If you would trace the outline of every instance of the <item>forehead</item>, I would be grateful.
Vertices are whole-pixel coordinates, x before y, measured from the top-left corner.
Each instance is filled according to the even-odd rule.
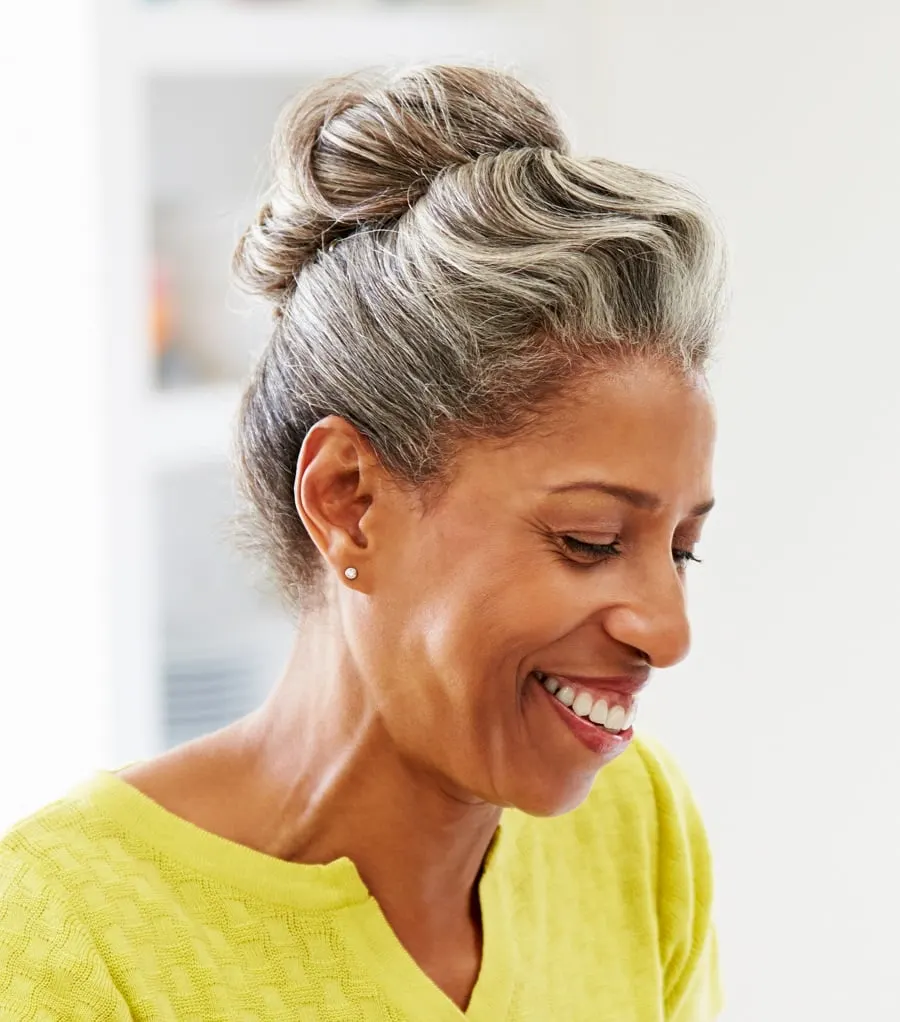
[[[710,393],[704,377],[679,375],[665,368],[639,365],[611,374],[596,373],[576,379],[542,410],[536,430],[501,445],[475,445],[462,457],[461,474],[485,493],[503,487],[510,494],[534,495],[584,479],[595,479],[658,493],[665,503],[692,505],[710,498],[715,419]]]

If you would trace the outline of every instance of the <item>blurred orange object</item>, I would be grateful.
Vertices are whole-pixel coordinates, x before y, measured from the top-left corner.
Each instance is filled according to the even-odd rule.
[[[168,276],[160,261],[155,259],[153,268],[150,330],[153,355],[158,361],[162,360],[171,346],[174,318]]]

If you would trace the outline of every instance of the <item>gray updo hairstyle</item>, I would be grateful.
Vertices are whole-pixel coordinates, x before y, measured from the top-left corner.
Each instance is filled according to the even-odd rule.
[[[681,372],[704,371],[722,307],[723,258],[718,231],[704,203],[687,188],[638,169],[599,158],[575,159],[550,108],[515,78],[494,69],[438,65],[377,77],[359,74],[324,82],[298,98],[282,115],[273,143],[274,181],[260,213],[238,244],[233,263],[243,287],[274,302],[275,327],[243,399],[236,433],[241,490],[248,500],[250,543],[265,554],[289,602],[296,606],[319,590],[323,563],[295,510],[294,485],[297,458],[305,435],[317,420],[332,413],[343,417],[360,431],[398,482],[421,488],[448,481],[456,446],[469,439],[510,437],[537,424],[539,408],[576,377],[632,355],[666,361]]]

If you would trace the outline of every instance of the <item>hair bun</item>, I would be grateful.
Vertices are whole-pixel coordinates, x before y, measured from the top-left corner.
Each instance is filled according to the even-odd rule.
[[[248,291],[271,297],[279,306],[292,294],[297,274],[324,247],[365,225],[380,225],[397,219],[423,196],[439,172],[506,149],[545,147],[565,150],[568,146],[551,110],[532,92],[508,74],[486,68],[437,65],[409,71],[390,79],[356,74],[325,81],[300,96],[281,115],[273,144],[274,182],[256,220],[240,240],[234,258],[235,273]]]

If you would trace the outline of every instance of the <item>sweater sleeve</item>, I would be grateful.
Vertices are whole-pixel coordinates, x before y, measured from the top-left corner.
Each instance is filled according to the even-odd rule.
[[[131,1013],[118,991],[87,929],[69,905],[64,891],[51,878],[43,877],[39,863],[0,844],[0,1022],[131,1022]]]
[[[653,787],[657,806],[657,904],[661,961],[665,977],[665,1019],[669,1022],[712,1022],[719,1017],[723,1007],[723,995],[719,971],[717,938],[713,920],[713,872],[707,836],[699,811],[683,776],[670,754],[658,742],[644,738],[640,745],[641,754]]]

